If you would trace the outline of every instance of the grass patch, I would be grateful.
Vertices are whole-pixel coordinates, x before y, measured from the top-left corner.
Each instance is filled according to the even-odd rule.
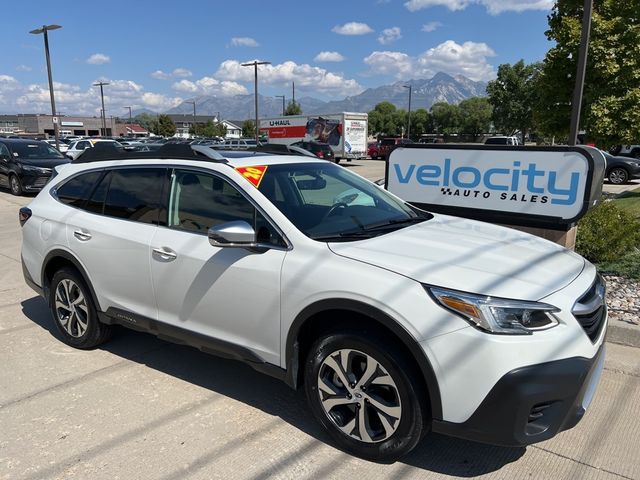
[[[617,207],[625,211],[634,217],[640,219],[640,187],[631,191],[626,192],[614,199],[614,201]]]
[[[599,264],[598,267],[601,273],[610,275],[621,276],[636,280],[640,280],[640,253],[632,253],[610,262],[604,262]]]

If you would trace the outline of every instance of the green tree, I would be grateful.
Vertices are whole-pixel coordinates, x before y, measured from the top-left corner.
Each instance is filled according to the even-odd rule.
[[[508,135],[520,129],[523,145],[527,133],[533,126],[534,121],[533,110],[538,103],[538,91],[537,82],[541,64],[537,63],[526,65],[521,59],[513,65],[503,64],[499,66],[496,80],[489,82],[487,89],[489,101],[493,108],[492,120],[496,129]]]
[[[418,109],[411,112],[411,136],[416,138],[426,133],[430,133],[430,119],[429,112],[425,109]]]
[[[586,130],[588,137],[604,149],[612,145],[637,142],[640,137],[640,19],[638,12],[638,1],[601,0],[593,4],[592,24],[580,128]],[[580,39],[583,4],[582,0],[564,0],[556,3],[549,18],[549,29],[545,35],[556,44],[546,53],[539,82],[540,100],[537,104],[535,115],[540,128],[547,135],[566,136],[569,130],[571,107]]]
[[[460,102],[459,107],[461,122],[461,133],[470,134],[476,137],[489,131],[492,115],[492,106],[488,99],[484,97],[471,97]]]
[[[227,129],[225,125],[221,123],[214,123],[211,119],[205,124],[197,124],[190,129],[189,133],[197,135],[197,136],[212,137],[218,136],[223,137],[227,134]]]
[[[376,105],[373,110],[369,112],[369,132],[375,135],[384,136],[391,136],[400,135],[402,122],[399,119],[399,113],[394,105],[389,102],[385,101]],[[404,123],[406,126],[406,113],[405,111]]]
[[[157,120],[153,122],[152,127],[152,132],[158,135],[169,137],[174,136],[176,132],[176,128],[175,124],[168,115],[162,114],[158,116]]]
[[[294,101],[290,101],[287,106],[285,110],[285,116],[298,115],[302,114],[302,110],[300,104]]]
[[[255,122],[252,120],[245,120],[242,127],[242,133],[243,137],[251,138],[255,137],[256,133]]]
[[[133,119],[134,122],[140,125],[144,128],[149,131],[151,131],[151,126],[156,120],[155,116],[153,116],[147,113],[141,113],[137,115]]]
[[[444,102],[438,102],[433,104],[430,111],[432,120],[433,127],[436,133],[449,135],[460,133],[461,119],[459,105],[454,105]]]

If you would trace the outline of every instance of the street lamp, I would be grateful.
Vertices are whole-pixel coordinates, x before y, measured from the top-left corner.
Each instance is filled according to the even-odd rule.
[[[271,64],[271,62],[265,61],[260,62],[256,60],[256,61],[250,63],[240,64],[243,66],[254,66],[254,81],[255,103],[255,135],[256,143],[260,142],[259,141],[258,106],[258,65],[264,65]]]
[[[282,98],[282,116],[285,116],[285,96],[283,95],[276,95],[275,98]]]
[[[111,83],[101,81],[100,82],[94,83],[93,86],[99,86],[100,88],[101,99],[102,109],[102,126],[103,130],[102,132],[102,136],[106,136],[106,114],[104,106],[104,101],[103,86],[109,85]]]
[[[411,105],[412,89],[411,85],[403,85],[403,87],[408,89],[409,91],[408,111],[407,128],[407,139],[410,139],[410,129],[411,109]]]
[[[46,59],[49,85],[52,114],[52,119],[54,126],[54,131],[56,147],[59,151],[59,129],[58,120],[56,116],[55,100],[54,95],[52,75],[48,39],[48,31],[54,30],[62,28],[60,25],[51,24],[53,25],[43,25],[41,28],[35,29],[29,32],[31,34],[44,34],[44,42]]]
[[[132,107],[130,106],[126,106],[122,108],[124,108],[129,110],[129,128],[131,129],[131,133],[133,133],[132,122]]]
[[[577,140],[582,102],[588,52],[589,39],[590,35],[593,0],[584,0],[583,18],[582,23],[581,39],[579,47],[577,70],[572,106],[570,125],[569,145],[573,146],[577,144]],[[522,132],[524,143],[524,138],[525,132]]]
[[[193,106],[193,135],[195,138],[196,128],[196,104],[195,100],[193,101],[186,101],[183,103],[192,104]]]

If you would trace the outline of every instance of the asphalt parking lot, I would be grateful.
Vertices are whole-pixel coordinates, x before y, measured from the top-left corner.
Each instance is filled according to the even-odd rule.
[[[425,478],[473,477],[503,479],[559,478],[564,479],[640,479],[640,349],[608,344],[607,360],[599,391],[581,424],[549,441],[525,448],[498,448],[430,434],[412,454],[393,464],[378,464],[357,459],[337,450],[311,417],[301,392],[294,392],[280,382],[260,374],[237,362],[216,358],[187,347],[170,344],[146,334],[122,330],[110,342],[93,351],[76,351],[59,341],[45,302],[24,284],[20,264],[20,230],[16,212],[31,199],[14,197],[0,190],[0,479],[46,479],[69,478],[92,479],[223,479]],[[346,164],[368,178],[382,178],[384,162],[364,161]]]

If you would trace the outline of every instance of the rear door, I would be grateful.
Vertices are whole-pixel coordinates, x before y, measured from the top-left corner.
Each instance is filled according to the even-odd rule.
[[[8,148],[5,144],[0,142],[0,185],[4,186],[8,186],[9,165],[12,160],[12,155]]]
[[[84,266],[89,276],[103,311],[111,307],[132,312],[153,319],[158,318],[150,272],[150,241],[166,213],[161,211],[160,200],[167,169],[159,167],[131,167],[113,169],[104,172],[96,185],[92,188],[87,200],[79,203],[67,220],[67,240],[70,248]],[[56,194],[60,197],[66,195],[63,187]]]

